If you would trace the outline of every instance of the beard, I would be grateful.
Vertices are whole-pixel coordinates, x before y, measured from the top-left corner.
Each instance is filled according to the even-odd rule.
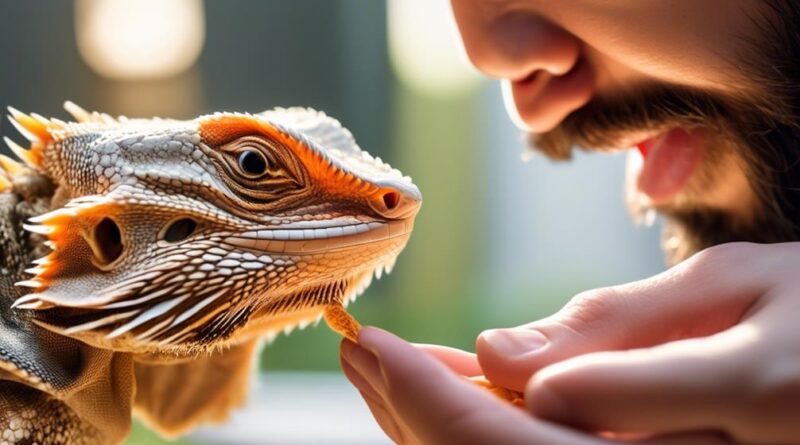
[[[619,150],[620,141],[631,134],[643,132],[660,133],[673,128],[689,129],[702,127],[715,136],[715,143],[705,146],[703,165],[685,190],[680,203],[660,205],[652,209],[667,218],[663,244],[669,263],[675,263],[706,247],[736,241],[767,243],[800,241],[800,61],[800,5],[792,0],[770,0],[768,14],[757,20],[761,29],[760,38],[750,43],[743,71],[750,84],[763,86],[757,93],[747,92],[725,94],[666,84],[643,86],[635,91],[623,92],[607,97],[599,96],[571,114],[553,130],[529,137],[531,148],[555,160],[568,160],[576,147],[588,151]],[[717,170],[729,164],[721,161],[732,155],[742,167],[756,201],[746,216],[702,205],[700,197],[720,174]],[[652,210],[647,206],[635,205],[631,209],[635,215]]]

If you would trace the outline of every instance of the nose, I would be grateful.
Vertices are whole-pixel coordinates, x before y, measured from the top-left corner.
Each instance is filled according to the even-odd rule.
[[[528,132],[541,133],[551,130],[570,113],[588,102],[594,90],[594,75],[585,57],[582,41],[555,23],[531,11],[518,11],[507,13],[492,13],[492,8],[475,6],[484,3],[471,0],[452,0],[453,10],[468,57],[477,68],[488,75],[505,80],[504,92],[509,113],[517,125]]]
[[[383,217],[390,219],[400,219],[413,218],[418,212],[421,206],[422,198],[418,188],[411,184],[397,183],[395,184],[382,184],[376,192],[371,195],[369,200],[371,208]]]
[[[476,7],[464,14],[472,15],[459,24],[466,51],[472,63],[480,70],[490,76],[519,81],[538,71],[543,71],[555,76],[560,76],[569,72],[578,61],[581,53],[581,41],[570,33],[541,17],[529,12],[512,13],[495,17],[474,17]],[[460,2],[453,1],[455,10],[459,9],[455,5]]]

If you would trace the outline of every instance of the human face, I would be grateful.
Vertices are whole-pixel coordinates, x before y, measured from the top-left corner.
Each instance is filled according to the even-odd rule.
[[[519,128],[531,133],[535,148],[556,159],[568,158],[574,144],[593,150],[623,150],[634,146],[629,160],[628,199],[636,213],[654,207],[682,226],[682,238],[669,242],[694,241],[672,257],[676,260],[705,245],[743,238],[766,240],[752,232],[771,219],[783,238],[790,237],[789,221],[779,221],[786,213],[774,208],[780,191],[765,185],[764,174],[772,174],[782,159],[767,159],[775,144],[752,136],[779,126],[792,126],[798,119],[789,117],[793,98],[785,86],[797,80],[776,66],[776,60],[791,56],[791,38],[785,43],[786,21],[797,20],[798,7],[784,0],[566,0],[557,2],[542,0],[452,0],[453,10],[468,55],[473,64],[488,75],[502,79],[508,111]],[[726,236],[705,233],[726,230]]]

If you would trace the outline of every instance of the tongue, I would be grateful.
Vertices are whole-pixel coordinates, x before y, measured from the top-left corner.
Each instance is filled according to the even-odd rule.
[[[673,129],[658,137],[640,143],[638,147],[644,158],[644,165],[638,179],[638,188],[656,204],[668,201],[683,189],[701,159],[702,134],[704,130],[699,129],[688,132],[681,129]]]

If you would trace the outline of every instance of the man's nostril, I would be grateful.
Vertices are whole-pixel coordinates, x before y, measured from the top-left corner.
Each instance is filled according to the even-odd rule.
[[[397,207],[400,201],[400,194],[394,191],[390,191],[383,194],[382,198],[385,206],[387,210],[392,210]]]

